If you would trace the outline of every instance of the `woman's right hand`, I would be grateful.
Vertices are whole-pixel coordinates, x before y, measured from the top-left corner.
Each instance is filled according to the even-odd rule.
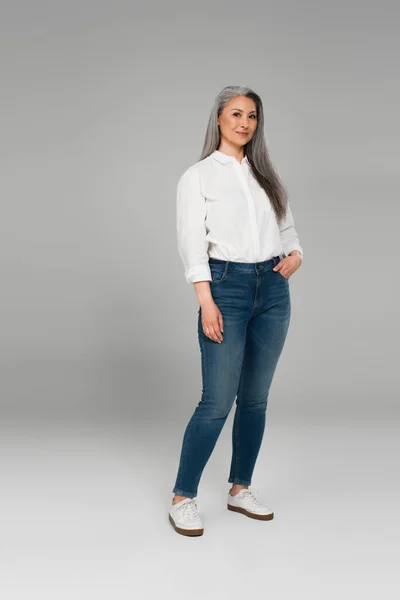
[[[223,340],[223,318],[221,312],[215,302],[211,300],[201,306],[201,318],[203,331],[205,335],[217,343],[221,343]]]

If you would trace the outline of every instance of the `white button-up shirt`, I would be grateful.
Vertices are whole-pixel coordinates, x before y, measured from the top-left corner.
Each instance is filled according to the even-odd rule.
[[[246,157],[239,163],[237,159],[215,150],[212,154],[191,166],[183,173],[178,182],[176,207],[178,250],[185,269],[184,274],[187,282],[192,283],[212,279],[208,261],[209,257],[238,262],[261,262],[279,255],[287,255],[293,250],[298,250],[303,257],[303,250],[299,242],[289,204],[286,217],[279,226],[268,196],[253,175]]]

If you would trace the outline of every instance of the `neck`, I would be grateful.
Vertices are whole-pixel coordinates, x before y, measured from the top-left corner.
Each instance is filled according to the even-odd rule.
[[[225,143],[221,143],[219,147],[218,146],[218,151],[232,157],[236,158],[239,162],[243,159],[245,155],[244,153],[243,146],[237,147],[238,146],[229,145]]]

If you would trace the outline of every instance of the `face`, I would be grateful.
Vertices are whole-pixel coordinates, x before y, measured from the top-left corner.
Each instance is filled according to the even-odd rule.
[[[250,141],[257,127],[257,120],[256,105],[253,99],[243,96],[237,96],[227,103],[218,118],[219,128],[221,136],[221,140],[237,146],[242,146]]]

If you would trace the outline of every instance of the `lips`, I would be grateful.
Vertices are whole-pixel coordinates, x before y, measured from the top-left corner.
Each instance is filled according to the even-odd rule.
[[[235,132],[238,133],[240,135],[247,135],[247,132]]]

